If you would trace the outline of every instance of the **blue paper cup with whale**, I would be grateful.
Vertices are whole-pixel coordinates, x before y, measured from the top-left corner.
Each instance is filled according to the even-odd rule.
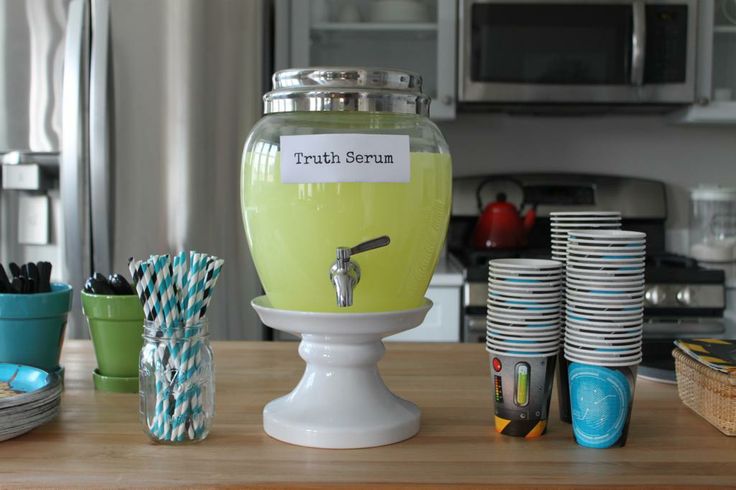
[[[599,449],[624,446],[627,439],[633,404],[637,365],[629,366],[611,367],[571,361],[568,366],[568,373],[573,432],[576,441],[580,446]]]
[[[570,233],[577,233],[583,230],[615,230],[621,228],[621,213],[617,211],[574,211],[570,212],[550,212],[551,252],[551,258],[567,265],[569,248],[568,238]],[[560,418],[564,422],[571,423],[567,375],[568,371],[568,364],[561,352],[558,359],[558,380],[557,384]],[[603,250],[603,252],[635,252],[641,250],[630,248],[625,243],[624,246],[609,250]],[[572,280],[565,270],[565,278],[566,288],[569,288]],[[593,252],[598,252],[599,243],[579,245],[594,247]],[[563,311],[563,326],[567,320]],[[580,284],[586,289],[589,284]],[[602,293],[607,295],[607,290]]]
[[[565,358],[568,362],[568,381],[574,437],[579,445],[592,448],[605,448],[623,446],[626,442],[633,401],[637,367],[642,358],[643,295],[645,264],[645,234],[637,232],[621,231],[582,230],[570,232],[566,270],[568,285],[565,304],[567,328],[564,343]]]

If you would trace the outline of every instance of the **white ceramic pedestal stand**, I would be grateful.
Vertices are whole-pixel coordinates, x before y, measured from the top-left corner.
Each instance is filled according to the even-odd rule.
[[[415,405],[394,395],[386,386],[380,376],[377,365],[385,350],[381,338],[416,327],[423,321],[432,304],[427,298],[420,308],[408,310],[379,313],[325,313],[284,310],[272,308],[266,296],[253,299],[252,304],[263,323],[273,328],[301,336],[299,353],[307,365],[302,379],[292,392],[267,404],[263,411],[264,431],[274,438],[297,445],[325,448],[360,448],[392,444],[414,436],[419,430],[421,412]]]

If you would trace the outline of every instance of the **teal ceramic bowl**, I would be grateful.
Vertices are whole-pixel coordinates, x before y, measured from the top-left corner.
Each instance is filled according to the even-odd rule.
[[[52,283],[50,293],[24,294],[0,294],[0,362],[29,365],[49,371],[59,370],[59,361],[67,323],[67,319],[72,303],[72,286],[60,283]]]

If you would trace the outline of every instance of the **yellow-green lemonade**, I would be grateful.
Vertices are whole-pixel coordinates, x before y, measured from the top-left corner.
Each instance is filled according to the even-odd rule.
[[[441,250],[449,217],[451,198],[451,159],[448,153],[411,152],[410,157],[411,176],[408,183],[319,183],[287,184],[281,182],[279,155],[272,145],[256,145],[243,156],[242,208],[248,242],[263,286],[273,307],[292,310],[347,313],[403,310],[420,306]],[[335,289],[329,278],[337,247],[350,247],[383,235],[390,236],[390,245],[356,255],[354,259],[361,267],[361,279],[354,291],[353,306],[337,308]]]

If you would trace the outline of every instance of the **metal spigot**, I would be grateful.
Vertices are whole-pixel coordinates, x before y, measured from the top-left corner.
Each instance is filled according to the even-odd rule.
[[[361,274],[359,264],[351,259],[353,255],[389,245],[391,239],[387,236],[383,236],[361,243],[351,248],[347,247],[338,247],[336,250],[336,260],[330,270],[330,280],[336,291],[336,302],[339,307],[345,307],[352,306],[353,302],[353,291],[360,280]]]

